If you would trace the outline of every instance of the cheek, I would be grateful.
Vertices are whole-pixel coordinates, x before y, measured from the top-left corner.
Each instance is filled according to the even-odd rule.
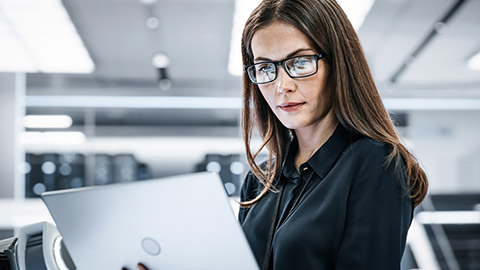
[[[260,91],[262,95],[270,107],[271,109],[274,102],[274,98],[271,90],[270,90],[266,87],[265,86],[261,87],[259,86]]]
[[[315,85],[312,85],[312,89],[318,89],[318,93],[317,91],[314,96],[311,97],[315,98],[318,102],[324,103],[322,104],[327,104],[331,103],[331,92],[324,78],[320,78],[316,83]]]

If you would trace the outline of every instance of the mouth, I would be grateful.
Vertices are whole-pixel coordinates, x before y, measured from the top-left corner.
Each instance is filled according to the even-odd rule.
[[[287,103],[283,103],[278,106],[281,110],[289,112],[298,110],[299,109],[307,102],[289,102]]]

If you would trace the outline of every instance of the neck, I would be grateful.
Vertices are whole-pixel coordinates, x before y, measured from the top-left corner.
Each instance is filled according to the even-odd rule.
[[[298,144],[299,148],[295,158],[295,167],[299,170],[300,165],[306,162],[317,150],[321,148],[333,133],[338,123],[338,122],[334,115],[333,110],[330,110],[322,121],[314,125],[300,129],[295,130],[295,133],[298,140]]]

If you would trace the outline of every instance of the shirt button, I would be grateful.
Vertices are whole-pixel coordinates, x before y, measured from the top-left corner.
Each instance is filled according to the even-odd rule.
[[[308,171],[309,169],[308,165],[307,167],[306,165],[304,168],[303,166],[302,172],[304,172],[304,173]]]

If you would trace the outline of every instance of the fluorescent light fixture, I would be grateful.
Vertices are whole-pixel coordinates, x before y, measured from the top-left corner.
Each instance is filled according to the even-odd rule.
[[[417,221],[423,224],[480,224],[480,212],[476,211],[438,211],[434,212],[430,211],[423,211],[418,213],[415,217]]]
[[[83,132],[22,132],[19,137],[20,143],[27,145],[44,144],[52,145],[61,144],[65,145],[66,144],[81,144],[85,142],[86,138]]]
[[[235,12],[233,18],[233,24],[231,34],[231,39],[229,59],[228,70],[231,75],[236,76],[241,76],[243,73],[243,66],[241,56],[241,37],[244,26],[250,14],[259,4],[262,0],[235,0]],[[374,4],[375,0],[338,0],[338,2],[344,10],[354,27],[358,32],[366,17]]]
[[[25,115],[23,122],[25,127],[28,128],[67,128],[71,127],[72,123],[73,122],[71,117],[67,115],[27,115],[26,117]]]
[[[0,5],[0,35],[3,39],[0,43],[0,72],[34,72],[57,73],[91,73],[94,69],[94,65],[61,1],[57,0],[1,0]]]
[[[480,71],[480,50],[479,52],[470,58],[467,63],[468,68],[473,71]]]

